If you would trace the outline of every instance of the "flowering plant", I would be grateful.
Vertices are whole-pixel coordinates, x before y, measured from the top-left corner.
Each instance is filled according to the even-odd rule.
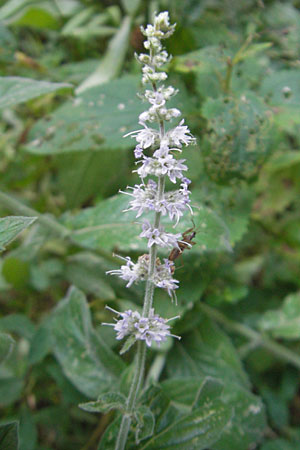
[[[179,282],[174,277],[174,262],[166,258],[162,262],[157,255],[158,248],[178,248],[182,238],[181,233],[167,232],[162,223],[162,218],[167,215],[177,225],[184,211],[188,209],[192,212],[189,195],[190,180],[183,174],[188,170],[184,159],[175,158],[176,152],[181,153],[183,147],[196,141],[182,119],[176,127],[166,129],[166,124],[180,117],[181,113],[177,108],[167,108],[167,103],[178,91],[173,87],[162,84],[167,78],[167,74],[161,69],[170,59],[161,42],[173,34],[175,26],[170,24],[168,12],[162,12],[154,17],[154,24],[141,29],[146,38],[144,46],[148,53],[138,54],[137,59],[142,66],[142,82],[144,86],[150,85],[153,89],[146,89],[141,97],[151,106],[139,116],[140,129],[129,133],[124,137],[131,136],[137,143],[134,152],[138,167],[135,171],[141,179],[141,185],[136,185],[127,192],[123,192],[131,197],[128,210],[136,211],[138,218],[145,212],[154,211],[153,224],[148,220],[143,221],[140,237],[148,239],[149,254],[141,255],[135,264],[129,256],[125,258],[126,263],[117,270],[110,270],[107,274],[116,275],[128,282],[127,287],[140,281],[146,281],[145,295],[142,315],[136,311],[128,310],[123,313],[108,308],[119,317],[114,324],[104,324],[113,326],[119,340],[128,338],[120,353],[125,353],[137,340],[139,344],[135,374],[126,404],[126,413],[123,417],[115,449],[124,449],[128,432],[135,407],[135,403],[141,387],[144,370],[146,346],[151,347],[153,342],[159,345],[169,337],[181,338],[170,333],[170,326],[166,324],[173,319],[165,319],[156,314],[152,305],[154,288],[158,287],[167,291],[172,300],[177,302],[176,291]],[[176,190],[165,192],[166,177],[175,185],[179,181],[180,187]]]

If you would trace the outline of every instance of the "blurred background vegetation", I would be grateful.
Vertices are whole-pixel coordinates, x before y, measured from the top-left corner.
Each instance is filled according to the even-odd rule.
[[[156,308],[167,317],[182,315],[173,332],[186,337],[186,351],[196,362],[199,373],[213,375],[234,383],[229,398],[240,414],[235,435],[211,447],[217,450],[259,448],[263,450],[297,450],[300,443],[300,355],[300,176],[299,126],[300,122],[300,2],[269,0],[148,0],[99,1],[85,0],[0,0],[0,131],[1,215],[40,217],[2,255],[0,261],[0,331],[14,339],[14,347],[0,367],[0,390],[1,422],[20,421],[20,450],[58,450],[95,449],[112,415],[92,415],[78,408],[78,403],[97,396],[104,376],[93,357],[83,357],[78,367],[74,368],[74,358],[84,352],[92,332],[108,343],[111,349],[116,347],[111,331],[100,327],[101,321],[112,321],[103,306],[109,304],[119,310],[141,303],[142,288],[134,286],[128,291],[117,279],[107,279],[104,271],[119,265],[111,253],[138,255],[145,249],[132,213],[121,214],[129,199],[115,193],[138,181],[134,173],[133,141],[122,137],[127,132],[137,129],[137,116],[145,108],[135,93],[140,90],[140,67],[134,57],[134,52],[141,52],[143,39],[139,27],[150,22],[154,11],[169,10],[172,22],[177,22],[176,32],[166,44],[173,57],[168,70],[170,82],[181,91],[174,101],[197,139],[197,145],[184,152],[192,182],[193,203],[202,206],[196,213],[197,245],[185,254],[175,275],[181,282],[178,308],[171,304],[164,293],[157,293]],[[158,376],[164,381],[175,375],[193,375],[184,356],[178,356],[176,344],[149,355],[149,363],[161,364]],[[265,410],[252,422],[241,418],[255,397],[263,400]],[[59,309],[54,309],[71,285],[82,291],[72,291]],[[81,324],[82,314],[92,313],[94,326]],[[78,312],[69,301],[74,293],[80,298]],[[188,215],[181,225],[183,231],[193,225]]]

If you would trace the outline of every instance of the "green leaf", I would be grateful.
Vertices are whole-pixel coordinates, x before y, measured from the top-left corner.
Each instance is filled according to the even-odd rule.
[[[123,138],[124,134],[137,129],[137,121],[139,115],[146,107],[136,95],[140,90],[140,78],[135,76],[125,76],[123,77],[89,89],[80,94],[76,98],[66,102],[50,116],[36,123],[29,132],[28,141],[25,149],[32,153],[50,155],[72,152],[85,152],[103,150],[129,149],[134,147],[134,141],[129,137]],[[181,109],[191,109],[192,102],[183,88],[172,104]]]
[[[39,81],[27,78],[15,77],[0,77],[0,109],[6,108],[41,96],[42,95],[54,92],[62,93],[71,91],[73,87],[69,84],[63,83],[53,83],[45,81]]]
[[[31,341],[29,354],[28,356],[28,360],[30,364],[35,364],[43,360],[48,353],[49,353],[52,348],[52,341],[51,328],[49,323],[46,321],[40,325],[32,337]]]
[[[65,374],[76,387],[80,391],[89,397],[96,398],[100,393],[108,390],[112,384],[117,384],[119,376],[125,366],[121,359],[113,353],[92,327],[90,312],[84,294],[73,286],[68,292],[66,298],[61,301],[52,316],[52,333],[54,342],[53,349],[55,355],[62,367]]]
[[[44,154],[51,154],[76,151],[89,151],[103,149],[126,149],[134,146],[130,138],[122,139],[125,133],[135,129],[138,115],[143,111],[144,107],[136,96],[138,88],[139,78],[130,76],[107,83],[103,86],[94,87],[77,96],[74,100],[68,101],[54,112],[51,118],[41,120],[32,129],[29,135],[29,142],[26,146],[27,150],[33,153]]]
[[[115,450],[115,446],[116,440],[120,426],[122,418],[120,414],[114,421],[109,424],[102,436],[97,450]]]
[[[260,90],[260,94],[264,96],[266,101],[273,107],[274,115],[274,119],[280,128],[282,128],[288,131],[293,129],[294,125],[300,123],[300,94],[299,77],[300,73],[299,69],[290,69],[275,72],[270,74],[268,77],[265,77]]]
[[[10,405],[19,399],[22,393],[23,388],[24,384],[24,380],[20,378],[14,376],[10,377],[0,374],[0,406],[2,407],[8,405]],[[1,450],[3,448],[0,446]]]
[[[4,425],[0,425],[0,446],[1,450],[18,450],[19,446],[18,443],[18,423],[16,422],[12,422]]]
[[[227,65],[226,66],[227,57],[232,57],[232,52],[219,46],[208,46],[203,49],[197,50],[175,58],[173,63],[177,71],[183,73],[189,73],[191,72],[196,74],[197,86],[197,91],[204,97],[216,97],[222,93],[222,80],[224,79]]]
[[[0,333],[0,364],[2,364],[2,363],[10,354],[14,345],[14,341],[9,335],[2,333]]]
[[[197,329],[183,337],[181,343],[176,342],[168,358],[166,366],[170,376],[177,377],[195,377],[201,380],[202,376],[212,377],[224,386],[223,392],[216,397],[234,408],[235,413],[230,423],[224,429],[222,434],[216,443],[211,447],[215,450],[248,450],[249,446],[260,440],[265,427],[265,417],[264,410],[261,400],[250,392],[248,380],[239,360],[238,356],[228,337],[212,322],[205,318],[200,323]],[[193,397],[192,392],[197,393],[197,380],[178,380],[179,388],[173,387],[173,401],[176,400],[176,393],[181,404],[186,403],[190,405]],[[218,392],[218,388],[214,387],[215,392]]]
[[[293,294],[291,294],[284,299],[281,309],[270,311],[265,312],[261,318],[258,323],[261,330],[270,331],[272,335],[278,338],[291,339],[300,339],[300,292]]]
[[[128,47],[131,27],[131,17],[125,16],[119,29],[109,43],[108,48],[100,64],[97,68],[77,89],[78,94],[83,92],[92,87],[100,85],[109,81],[116,77],[119,73],[124,62],[124,61]]]
[[[92,253],[85,252],[81,252],[69,257],[66,269],[66,277],[70,283],[74,284],[77,287],[87,293],[91,293],[100,298],[111,300],[117,298],[112,288],[109,283],[105,272],[107,269],[104,264],[104,260]]]
[[[31,340],[35,332],[35,326],[28,317],[24,314],[19,314],[9,314],[4,317],[0,318],[0,330],[18,334],[18,335],[27,339],[27,340]]]
[[[135,433],[135,438],[137,443],[153,435],[155,424],[155,419],[154,415],[150,409],[151,408],[149,408],[145,406],[140,406],[135,412],[135,416],[137,423],[137,425]]]
[[[214,444],[221,434],[223,430],[230,421],[232,416],[232,410],[231,405],[225,405],[221,400],[215,399],[203,405],[195,410],[170,424],[166,429],[157,434],[140,449],[168,449],[181,450],[184,448],[191,450],[204,450]]]
[[[216,182],[228,184],[232,183],[234,179],[251,179],[256,176],[262,164],[269,154],[271,149],[270,122],[267,113],[267,109],[262,100],[251,92],[246,92],[238,98],[234,98],[220,97],[216,99],[208,98],[204,104],[202,110],[203,115],[208,121],[207,128],[208,132],[204,138],[202,150],[205,168],[209,176]]]
[[[192,332],[184,336],[180,342],[176,341],[174,346],[168,357],[167,369],[170,376],[198,376],[199,373],[216,378],[234,382],[246,388],[249,387],[249,381],[234,347],[230,339],[214,322],[203,316],[201,321],[197,328]],[[183,355],[179,359],[178,355]]]
[[[239,62],[249,58],[253,58],[255,56],[259,53],[264,51],[272,46],[272,42],[264,42],[262,43],[255,43],[248,46],[243,50],[237,53],[235,56],[233,60],[234,64],[236,64]]]
[[[288,441],[284,439],[274,439],[274,440],[267,442],[266,443],[262,445],[261,450],[298,450],[299,448],[299,441],[294,443]]]
[[[22,406],[20,414],[19,432],[20,448],[22,450],[35,450],[37,447],[38,433],[36,424],[32,412],[24,406]]]
[[[97,412],[106,413],[110,411],[115,409],[123,411],[125,407],[126,401],[126,397],[120,393],[114,392],[110,392],[99,396],[97,401],[93,401],[79,404],[79,407],[84,410],[90,412]]]
[[[120,351],[121,356],[122,355],[128,351],[134,344],[136,341],[135,337],[132,335],[125,340],[125,341]]]
[[[63,218],[65,225],[74,229],[73,239],[89,248],[94,249],[98,248],[107,250],[130,251],[136,250],[147,251],[146,241],[138,237],[140,233],[140,226],[137,221],[135,212],[123,212],[128,206],[128,197],[124,195],[117,195],[101,202],[95,207],[85,209],[74,216],[66,215]],[[230,250],[228,232],[226,226],[220,218],[209,208],[200,205],[195,207],[193,216],[188,213],[185,214],[176,230],[183,232],[193,226],[192,218],[194,222],[197,234],[195,240],[196,244],[191,251],[202,253],[206,251]],[[166,217],[163,222],[171,228],[171,223]]]
[[[0,251],[5,249],[5,246],[15,239],[21,232],[32,224],[32,223],[38,218],[34,217],[8,216],[10,217],[0,218]]]

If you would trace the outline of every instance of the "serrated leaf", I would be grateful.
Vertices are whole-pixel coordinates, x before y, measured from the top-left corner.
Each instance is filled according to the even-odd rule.
[[[79,407],[84,410],[90,412],[97,412],[106,413],[112,410],[124,410],[126,402],[125,396],[119,393],[115,392],[110,392],[99,396],[97,400],[85,403],[79,404]]]
[[[0,446],[1,450],[18,450],[19,446],[18,443],[18,423],[16,422],[12,422],[4,425],[0,425]]]
[[[0,333],[0,364],[9,356],[11,352],[14,345],[14,340],[9,335],[2,333]]]
[[[21,232],[32,224],[32,223],[38,218],[34,217],[9,216],[0,219],[0,251],[5,249],[5,246],[15,239]]]
[[[110,388],[112,384],[117,382],[120,374],[125,366],[121,359],[111,350],[95,331],[92,326],[90,312],[84,294],[73,286],[68,292],[67,296],[59,303],[52,316],[51,322],[52,334],[54,340],[53,349],[55,355],[62,367],[65,374],[76,387],[80,391],[89,397],[93,398],[97,398],[100,392],[104,392]]]
[[[270,331],[273,336],[281,338],[290,339],[300,339],[300,292],[293,294],[286,297],[283,303],[281,308],[277,310],[269,311],[265,312],[259,321],[258,324],[261,329],[266,331]]]
[[[45,94],[53,92],[58,92],[60,93],[72,91],[72,85],[65,83],[53,83],[45,81],[39,81],[31,79],[18,77],[0,77],[0,109],[6,108],[17,104],[22,103]]]
[[[117,195],[99,203],[96,207],[88,208],[73,216],[67,215],[63,217],[64,224],[70,228],[74,228],[73,239],[77,241],[89,248],[94,249],[100,248],[105,250],[132,251],[134,250],[147,251],[147,241],[137,236],[140,234],[140,224],[137,224],[136,213],[131,211],[125,212],[123,211],[128,208],[128,198],[124,195]],[[207,251],[212,251],[229,250],[230,248],[228,232],[226,226],[223,222],[210,208],[201,205],[195,207],[193,217],[187,212],[181,220],[180,225],[176,228],[176,232],[182,232],[194,226],[192,220],[193,219],[197,233],[195,240],[196,244],[191,251],[196,251],[200,253]],[[165,217],[162,222],[167,225],[172,230],[170,221]],[[143,216],[151,219],[153,214]]]

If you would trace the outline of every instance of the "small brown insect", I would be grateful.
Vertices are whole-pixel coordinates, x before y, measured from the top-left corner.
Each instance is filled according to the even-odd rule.
[[[192,227],[187,230],[182,234],[182,238],[178,243],[178,247],[174,247],[171,251],[168,258],[169,261],[173,262],[182,254],[185,249],[190,249],[193,245],[197,244],[192,240],[194,239],[196,235],[195,226]],[[171,272],[174,273],[175,269],[175,265],[171,265]]]

